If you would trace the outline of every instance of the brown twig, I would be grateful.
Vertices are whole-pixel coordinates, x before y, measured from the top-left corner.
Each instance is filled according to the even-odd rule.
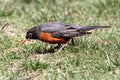
[[[7,28],[8,23],[5,23],[1,28],[2,31],[6,26]]]

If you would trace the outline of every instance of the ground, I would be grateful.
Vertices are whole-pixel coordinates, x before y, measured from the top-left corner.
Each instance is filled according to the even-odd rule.
[[[0,0],[0,80],[119,80],[120,78],[120,8],[120,0]],[[21,40],[24,39],[26,33],[28,29],[32,27],[48,21],[59,21],[73,24],[86,26],[91,25],[93,26],[98,25],[104,25],[111,26],[111,28],[107,29],[102,29],[93,31],[93,34],[84,36],[78,38],[74,38],[75,43],[76,44],[72,45],[71,41],[70,41],[68,46],[63,50],[59,53],[53,53],[41,54],[37,52],[43,51],[48,49],[48,44],[36,40],[32,40],[25,43],[22,47],[20,52],[17,51],[17,47],[18,47]],[[55,45],[50,45],[53,46]]]

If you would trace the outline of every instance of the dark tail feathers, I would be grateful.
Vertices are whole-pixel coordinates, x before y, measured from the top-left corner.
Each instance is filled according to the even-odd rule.
[[[110,26],[84,26],[86,27],[81,27],[80,30],[83,31],[87,31],[95,29],[106,28],[110,28]]]

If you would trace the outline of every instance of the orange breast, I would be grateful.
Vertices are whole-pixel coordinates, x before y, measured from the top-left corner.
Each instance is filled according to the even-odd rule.
[[[53,44],[64,44],[70,39],[57,38],[52,37],[49,33],[41,32],[40,37],[39,39],[44,42],[45,42]]]

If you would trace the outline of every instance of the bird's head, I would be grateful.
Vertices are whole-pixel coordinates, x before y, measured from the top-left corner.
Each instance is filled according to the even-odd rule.
[[[31,28],[31,29],[27,31],[26,38],[27,39],[39,39],[39,35],[40,31],[38,28],[40,27],[35,27]]]
[[[25,39],[21,41],[20,46],[24,44],[25,42],[31,39],[39,39],[39,35],[40,31],[39,27],[34,27],[32,28],[27,31],[27,33]]]

